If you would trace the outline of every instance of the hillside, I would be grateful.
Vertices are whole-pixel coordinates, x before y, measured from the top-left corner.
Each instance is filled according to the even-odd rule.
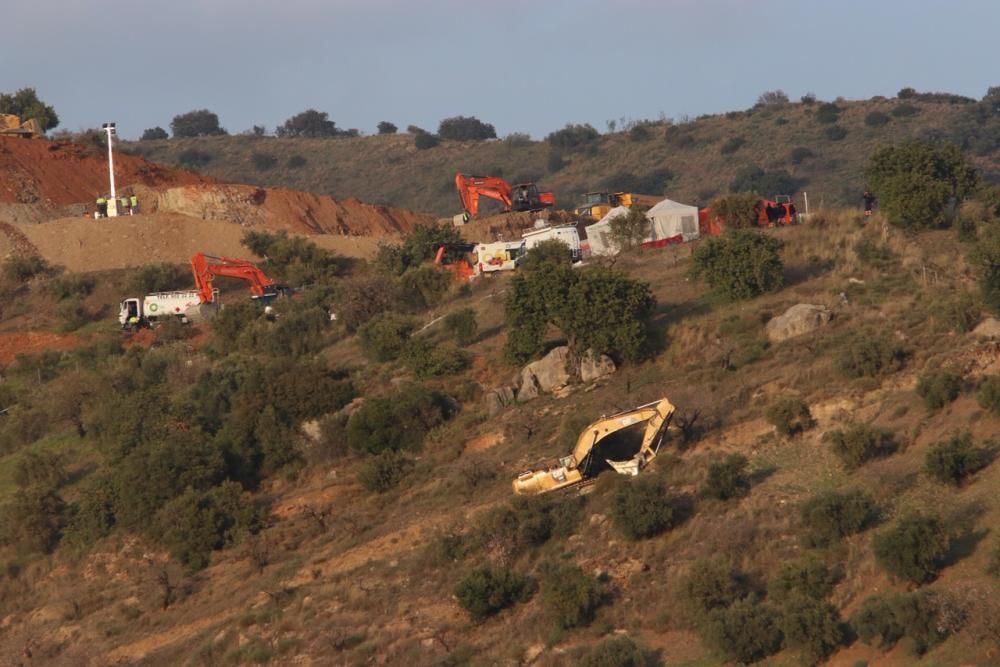
[[[280,186],[343,197],[349,196],[447,217],[461,211],[453,183],[455,172],[501,175],[509,181],[533,180],[556,192],[558,208],[572,208],[583,191],[611,188],[666,193],[674,199],[704,205],[713,195],[726,192],[740,170],[754,165],[768,171],[785,168],[797,181],[796,192],[808,191],[812,206],[856,205],[863,187],[863,170],[868,156],[877,145],[915,138],[943,138],[971,148],[976,164],[990,180],[1000,178],[1000,121],[978,116],[977,105],[932,96],[835,102],[841,110],[832,123],[821,122],[820,103],[766,107],[672,123],[652,122],[635,129],[602,135],[596,146],[581,152],[561,152],[564,167],[551,163],[548,143],[519,138],[481,142],[445,142],[428,150],[416,150],[410,134],[330,139],[301,139],[240,136],[133,142],[126,149],[167,164],[195,164],[202,173],[230,181]],[[867,121],[870,114],[883,114]]]

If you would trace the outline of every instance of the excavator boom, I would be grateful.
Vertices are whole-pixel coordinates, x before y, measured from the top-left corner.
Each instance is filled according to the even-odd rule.
[[[201,303],[211,303],[214,299],[214,279],[218,277],[225,277],[238,279],[249,283],[250,291],[254,297],[274,296],[281,292],[283,288],[252,263],[245,260],[221,257],[209,256],[199,252],[191,258],[192,271]]]
[[[491,176],[466,176],[457,172],[455,182],[464,210],[468,216],[475,217],[478,213],[480,195],[503,203],[504,212],[517,211],[532,211],[553,206],[556,198],[552,192],[540,192],[534,183],[525,183],[512,186],[502,178]]]
[[[528,471],[518,476],[513,483],[513,491],[518,494],[538,494],[577,485],[586,480],[593,465],[594,450],[602,440],[631,426],[645,422],[646,424],[639,450],[633,457],[624,461],[605,460],[607,464],[621,474],[636,475],[657,456],[658,450],[675,410],[669,399],[664,399],[599,419],[588,426],[582,431],[571,454],[559,459],[558,466]]]

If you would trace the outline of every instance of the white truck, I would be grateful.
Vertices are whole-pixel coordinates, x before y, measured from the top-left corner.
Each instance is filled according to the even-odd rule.
[[[127,298],[120,303],[119,321],[123,328],[133,328],[151,324],[172,317],[179,317],[184,322],[208,318],[218,302],[217,298],[218,290],[214,290],[214,297],[211,303],[202,304],[199,290],[184,290],[178,291],[153,293],[140,298]]]
[[[575,225],[570,224],[547,226],[537,227],[533,230],[522,234],[526,252],[545,240],[556,239],[567,245],[569,249],[574,262],[580,261],[582,257],[581,244],[579,233]]]
[[[526,251],[524,240],[520,241],[503,241],[488,243],[481,243],[477,245],[475,250],[477,257],[476,274],[482,274],[515,269]]]

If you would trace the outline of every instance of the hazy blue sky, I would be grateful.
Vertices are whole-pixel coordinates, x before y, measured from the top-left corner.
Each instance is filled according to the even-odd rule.
[[[172,116],[198,107],[214,110],[228,130],[236,133],[256,124],[271,128],[307,107],[326,111],[339,126],[371,133],[380,119],[435,130],[442,117],[472,114],[495,125],[500,135],[522,130],[538,138],[568,122],[589,122],[603,132],[607,119],[692,115],[750,107],[762,91],[781,87],[794,99],[809,91],[822,98],[892,96],[904,85],[981,97],[990,85],[1000,85],[995,32],[1000,24],[1000,1],[991,0],[510,0],[500,3],[471,0],[51,0],[45,3],[6,3],[0,53],[0,91],[32,86],[59,112],[64,128],[75,130],[115,119],[126,138],[156,124],[168,129]]]

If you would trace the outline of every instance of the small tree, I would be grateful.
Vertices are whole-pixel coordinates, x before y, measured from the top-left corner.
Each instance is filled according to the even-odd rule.
[[[866,126],[874,128],[879,128],[888,124],[891,119],[887,114],[877,111],[872,111],[866,115],[864,121]]]
[[[18,116],[22,122],[32,118],[41,125],[43,131],[47,131],[58,126],[60,121],[53,107],[40,100],[34,88],[27,87],[18,90],[12,94],[0,93],[0,114],[12,114]]]
[[[173,136],[177,138],[223,135],[227,132],[220,126],[218,115],[206,109],[200,109],[177,115],[173,118],[170,125]]]
[[[0,509],[0,541],[13,546],[24,552],[50,553],[58,544],[65,521],[65,503],[53,490],[40,486],[31,486],[17,491],[10,502]]]
[[[396,125],[390,122],[386,121],[380,121],[377,126],[378,135],[395,134],[398,129]]]
[[[597,130],[589,124],[578,125],[568,124],[562,129],[551,133],[546,137],[546,141],[555,149],[567,152],[581,151],[596,146],[600,136]]]
[[[831,444],[832,451],[841,461],[847,470],[853,470],[869,460],[886,456],[894,452],[897,447],[891,431],[869,424],[859,423],[851,426],[845,430],[836,430],[828,432],[824,435],[823,439]]]
[[[562,564],[548,567],[544,574],[541,599],[543,608],[558,628],[568,628],[584,626],[590,623],[601,600],[600,588],[598,582],[574,564]]]
[[[743,577],[728,564],[717,558],[696,560],[689,573],[682,582],[680,595],[683,603],[689,609],[699,622],[704,621],[713,611],[724,609],[749,593]]]
[[[496,138],[496,132],[493,125],[485,123],[474,117],[457,116],[442,120],[439,125],[438,134],[441,139],[457,141],[478,141]]]
[[[527,578],[518,574],[507,568],[480,567],[469,572],[456,587],[454,593],[460,604],[469,614],[473,621],[480,622],[518,601],[525,602],[532,592]]]
[[[416,327],[416,323],[411,319],[392,312],[388,312],[378,315],[362,326],[358,331],[360,342],[365,355],[374,361],[383,362],[395,360],[401,355],[412,333]]]
[[[631,250],[640,246],[650,235],[651,223],[645,211],[633,206],[626,214],[616,216],[610,220],[610,236],[615,246],[621,250]]]
[[[712,215],[721,217],[725,222],[726,226],[734,228],[756,227],[758,219],[757,209],[760,199],[757,195],[751,192],[743,192],[720,196],[711,202],[710,209]]]
[[[907,637],[912,643],[912,651],[919,656],[947,637],[948,633],[942,620],[937,595],[929,590],[891,593],[867,597],[850,621],[858,636],[863,642],[876,645],[883,650],[891,649],[900,639]]]
[[[838,580],[838,574],[830,569],[827,565],[813,555],[799,560],[783,564],[776,575],[772,577],[768,583],[768,599],[780,604],[799,598],[822,600],[830,596]]]
[[[979,240],[969,254],[969,259],[977,275],[984,302],[995,313],[1000,315],[1000,224],[986,225],[982,231]]]
[[[893,224],[909,228],[924,228],[940,226],[946,221],[946,210],[950,203],[962,201],[977,183],[976,173],[957,147],[949,145],[934,145],[917,141],[878,149],[871,157],[865,172],[866,181],[879,199],[881,207]]]
[[[729,659],[745,663],[756,662],[780,650],[782,637],[779,625],[780,617],[774,609],[751,598],[747,597],[736,601],[726,608],[717,610],[710,614],[703,631],[704,637],[709,645]]]
[[[395,451],[383,451],[367,460],[362,466],[358,474],[359,481],[366,490],[375,493],[385,493],[398,485],[413,463],[406,455]]]
[[[710,464],[706,481],[701,491],[703,496],[720,500],[727,500],[744,496],[748,494],[750,489],[750,479],[747,472],[748,460],[742,454],[730,454],[723,461]]]
[[[141,141],[160,140],[168,139],[169,135],[162,127],[157,126],[152,128],[147,128],[142,134],[140,139]]]
[[[924,401],[929,410],[936,410],[953,401],[958,397],[961,385],[961,378],[954,374],[938,370],[927,373],[920,377],[917,385],[916,392]]]
[[[414,145],[419,150],[426,150],[435,147],[440,143],[440,139],[436,135],[425,132],[417,132],[414,137]]]
[[[980,386],[977,393],[977,402],[979,406],[990,411],[995,415],[1000,416],[1000,375],[993,375],[985,377]]]
[[[801,399],[793,397],[782,397],[770,406],[766,412],[766,416],[769,422],[774,425],[778,433],[785,436],[794,436],[811,428],[815,423],[812,417],[808,404]]]
[[[478,326],[475,311],[470,308],[464,308],[453,312],[446,316],[444,322],[445,327],[455,339],[458,344],[463,346],[468,345],[475,341],[478,331]]]
[[[983,452],[976,448],[973,443],[971,434],[967,433],[952,435],[949,439],[931,445],[925,456],[925,472],[930,476],[940,482],[957,486],[961,485],[965,478],[982,468],[985,462]]]
[[[651,537],[671,528],[673,524],[673,510],[669,499],[659,480],[651,476],[619,479],[611,500],[611,518],[614,524],[628,539],[637,540]]]
[[[588,651],[578,663],[579,667],[653,667],[655,663],[648,658],[643,648],[630,638],[626,636],[620,636],[603,640]]]
[[[783,264],[780,254],[783,243],[777,238],[747,229],[728,229],[722,237],[709,239],[693,251],[690,275],[695,279],[704,278],[715,292],[731,300],[748,299],[780,288],[783,282]]]
[[[851,336],[836,358],[835,363],[843,375],[849,378],[877,377],[894,373],[903,367],[909,354],[903,346],[883,334],[873,334],[865,332],[858,332]]]
[[[860,532],[870,523],[875,513],[875,505],[868,495],[860,491],[836,492],[832,491],[813,495],[801,508],[801,519],[804,527],[803,542],[809,546],[823,547],[830,546],[844,537]]]
[[[878,564],[892,575],[916,584],[928,583],[936,577],[949,546],[950,541],[939,519],[933,516],[911,515],[900,519],[894,526],[875,536],[873,543],[873,550]]]
[[[273,154],[255,152],[251,156],[251,161],[257,171],[268,171],[277,166],[278,160]]]
[[[306,137],[310,138],[333,137],[343,134],[334,121],[330,120],[327,112],[320,112],[314,109],[308,109],[286,120],[283,125],[276,127],[276,134],[280,137]]]
[[[769,106],[774,107],[780,107],[789,103],[789,97],[785,92],[779,89],[770,91],[766,91],[760,94],[757,101],[757,106],[761,107],[765,107]]]
[[[836,608],[828,602],[808,597],[796,597],[789,600],[782,608],[780,625],[786,646],[800,650],[805,658],[811,663],[821,662],[845,641],[840,617]]]
[[[347,430],[348,443],[354,451],[370,454],[375,454],[385,451],[413,450],[419,448],[427,432],[450,416],[444,398],[418,385],[410,385],[384,397],[369,398],[351,417]]]

